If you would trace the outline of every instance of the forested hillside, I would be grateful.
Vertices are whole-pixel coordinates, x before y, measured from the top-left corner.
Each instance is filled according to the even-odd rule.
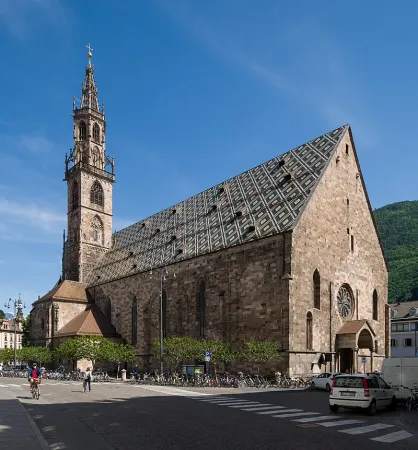
[[[418,201],[406,201],[387,205],[374,211],[377,224],[383,244],[386,257],[390,267],[389,284],[389,303],[414,299],[418,299]]]

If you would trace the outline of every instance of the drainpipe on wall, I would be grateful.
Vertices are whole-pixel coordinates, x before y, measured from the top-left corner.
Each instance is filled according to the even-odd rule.
[[[330,369],[331,373],[333,369],[332,352],[332,308],[333,288],[333,283],[332,280],[329,284],[329,351],[331,354]],[[334,366],[336,365],[336,361],[334,361]]]

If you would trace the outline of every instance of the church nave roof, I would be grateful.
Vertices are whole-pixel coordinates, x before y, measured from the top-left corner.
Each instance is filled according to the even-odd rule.
[[[120,231],[114,233],[112,248],[107,252],[88,276],[87,281],[88,286],[100,284],[165,265],[288,231],[294,228],[307,201],[326,167],[340,140],[349,127],[345,125],[321,136],[239,175],[215,186],[151,216]]]

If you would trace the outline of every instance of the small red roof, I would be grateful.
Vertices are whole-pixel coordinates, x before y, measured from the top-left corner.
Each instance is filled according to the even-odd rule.
[[[365,318],[361,320],[354,320],[346,322],[340,329],[337,333],[337,334],[341,335],[342,334],[357,334],[364,326],[366,323],[371,333],[375,334]]]

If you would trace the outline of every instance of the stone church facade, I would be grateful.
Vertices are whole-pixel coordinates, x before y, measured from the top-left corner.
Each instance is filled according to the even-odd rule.
[[[115,335],[135,346],[139,365],[152,369],[157,366],[152,354],[152,341],[159,337],[161,328],[164,336],[185,336],[221,340],[235,346],[247,339],[273,339],[284,356],[279,368],[291,375],[306,374],[323,370],[325,363],[328,370],[355,371],[362,369],[362,358],[366,358],[366,370],[378,369],[389,350],[390,320],[387,305],[387,268],[349,125],[340,127],[242,174],[111,235],[112,223],[112,186],[114,179],[114,163],[105,154],[105,123],[104,108],[99,112],[93,69],[89,60],[80,108],[74,107],[74,149],[66,160],[66,177],[68,189],[68,237],[64,244],[63,273],[58,285],[71,282],[85,290],[86,302],[81,309],[95,306],[107,319]],[[54,306],[48,295],[34,303],[32,323],[41,321],[45,310]],[[63,318],[73,306],[71,300],[59,306],[58,316]],[[50,339],[58,341],[62,338],[59,325]],[[59,319],[68,336],[72,336],[65,319]],[[35,332],[41,342],[44,330],[38,327]]]

